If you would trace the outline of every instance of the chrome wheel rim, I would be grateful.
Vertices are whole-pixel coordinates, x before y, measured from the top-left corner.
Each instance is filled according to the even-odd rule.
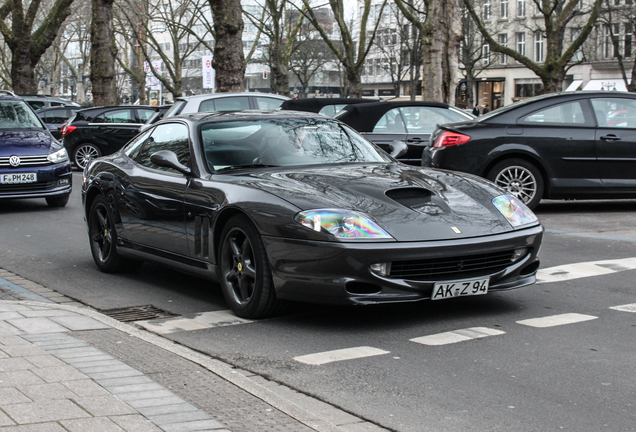
[[[106,206],[100,204],[95,208],[94,215],[91,222],[91,233],[92,247],[98,258],[101,263],[106,262],[110,256],[113,246],[113,240],[112,227]]]
[[[83,169],[87,165],[90,160],[100,156],[98,149],[93,146],[85,145],[78,148],[75,153],[75,162],[79,167]]]
[[[496,177],[494,182],[512,195],[518,198],[527,204],[533,200],[537,192],[537,181],[534,175],[527,168],[520,166],[510,166],[500,172]]]
[[[246,305],[251,299],[255,288],[257,276],[253,249],[248,237],[240,228],[234,228],[227,235],[223,249],[222,270],[223,279],[234,301],[240,305]]]

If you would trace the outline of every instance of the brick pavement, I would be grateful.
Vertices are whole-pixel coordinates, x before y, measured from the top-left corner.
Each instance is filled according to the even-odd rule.
[[[154,335],[130,338],[134,332],[125,332],[131,327],[102,316],[74,300],[0,268],[0,432],[146,432],[227,431],[240,432],[263,431],[308,432],[312,431],[373,432],[384,429],[295,391],[244,371],[244,375],[200,354],[187,352],[187,348],[170,350],[170,343]],[[186,391],[173,391],[189,384]]]

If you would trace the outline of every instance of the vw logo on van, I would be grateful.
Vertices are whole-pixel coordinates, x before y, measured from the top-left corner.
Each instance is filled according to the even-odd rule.
[[[14,155],[9,158],[9,162],[12,167],[17,167],[20,165],[21,161],[19,157]]]

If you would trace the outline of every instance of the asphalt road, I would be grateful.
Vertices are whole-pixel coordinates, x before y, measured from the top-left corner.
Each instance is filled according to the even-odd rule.
[[[101,310],[149,304],[178,316],[146,324],[171,339],[324,400],[385,427],[401,431],[636,431],[636,309],[612,307],[636,304],[636,257],[636,223],[636,200],[611,202],[543,202],[536,212],[547,230],[541,252],[542,272],[561,265],[543,283],[509,292],[443,301],[361,308],[335,308],[300,304],[283,317],[257,322],[213,324],[216,313],[227,309],[217,285],[148,263],[135,274],[107,275],[98,272],[91,259],[79,196],[80,174],[75,174],[75,190],[66,209],[49,209],[43,200],[0,201],[0,266]]]

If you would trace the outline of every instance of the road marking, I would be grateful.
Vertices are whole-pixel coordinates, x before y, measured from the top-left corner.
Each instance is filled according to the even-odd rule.
[[[548,283],[609,274],[617,272],[636,269],[636,258],[631,258],[608,260],[576,263],[552,267],[539,270],[537,274],[537,283]]]
[[[254,321],[237,317],[232,311],[226,310],[224,311],[218,311],[198,313],[191,316],[183,316],[175,318],[168,318],[152,320],[136,321],[135,324],[139,325],[147,330],[157,334],[168,334],[177,332],[198,330],[226,326],[249,323]]]
[[[636,313],[636,303],[632,304],[628,304],[619,306],[610,307],[610,309],[621,311],[628,312]]]
[[[519,324],[525,325],[538,328],[545,328],[569,324],[587,321],[596,319],[599,317],[594,316],[575,313],[567,313],[563,314],[550,316],[516,321]]]
[[[506,333],[500,330],[487,328],[488,327],[475,327],[431,335],[410,339],[410,341],[426,345],[431,345],[435,346],[456,343],[479,338],[504,334]]]
[[[330,351],[294,357],[294,360],[303,363],[311,365],[320,365],[333,362],[382,355],[391,353],[390,352],[375,348],[366,346],[349,348]]]

